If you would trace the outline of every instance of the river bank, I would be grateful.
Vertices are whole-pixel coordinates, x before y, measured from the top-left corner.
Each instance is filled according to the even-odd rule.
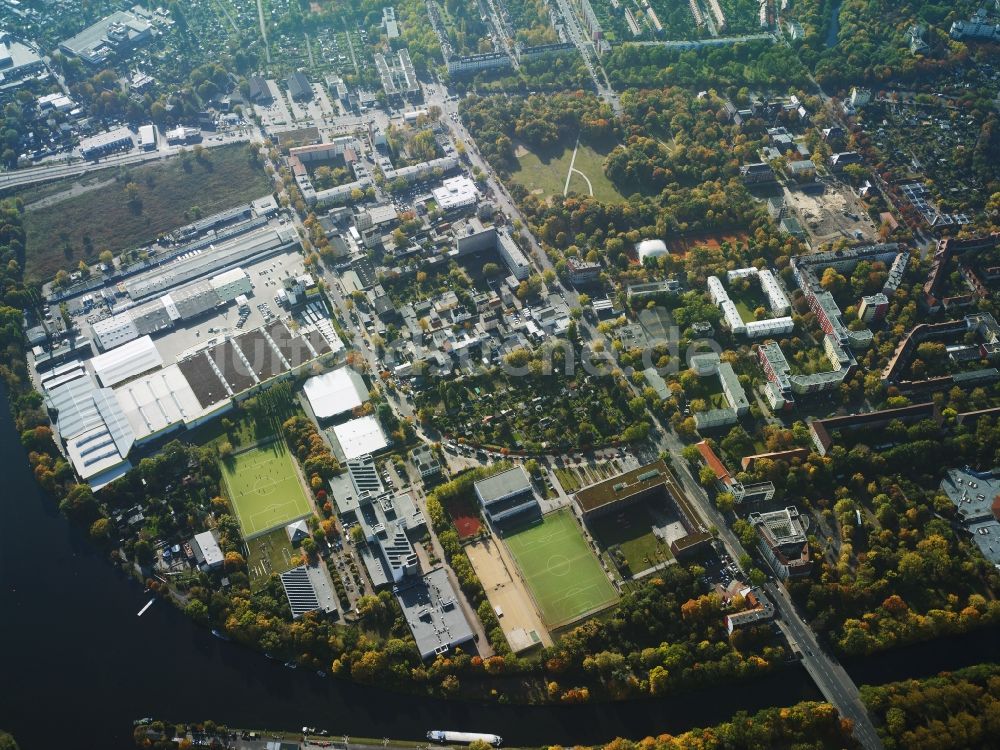
[[[108,563],[80,530],[70,525],[34,482],[2,392],[0,396],[0,449],[6,468],[0,506],[0,637],[6,645],[4,671],[8,689],[0,706],[0,727],[14,733],[24,750],[49,747],[51,731],[72,731],[74,736],[99,740],[102,747],[131,747],[132,721],[138,717],[165,716],[187,721],[210,719],[232,726],[264,726],[293,733],[305,726],[321,727],[336,735],[383,736],[420,742],[430,728],[473,728],[502,735],[510,746],[597,744],[618,736],[634,738],[716,724],[738,712],[822,699],[804,670],[797,665],[752,681],[728,683],[682,695],[609,704],[526,706],[436,699],[399,693],[284,667],[256,652],[214,637],[166,602],[158,601],[137,617],[150,598],[141,585]],[[858,682],[884,682],[1000,658],[1000,642],[995,631],[983,631],[872,657],[846,666]]]

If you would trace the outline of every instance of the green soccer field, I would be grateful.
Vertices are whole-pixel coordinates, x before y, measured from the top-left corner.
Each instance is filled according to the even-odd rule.
[[[572,623],[587,614],[603,609],[617,600],[617,593],[585,539],[572,512],[565,508],[544,516],[542,522],[509,532],[505,537],[505,541],[522,573],[548,627],[555,628]]]
[[[263,447],[258,447],[236,455],[222,462],[222,472],[227,491],[246,540],[311,514],[311,507],[297,475],[292,456],[288,453],[284,441],[279,439]]]

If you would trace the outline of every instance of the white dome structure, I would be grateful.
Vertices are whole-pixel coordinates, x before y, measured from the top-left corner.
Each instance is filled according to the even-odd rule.
[[[636,247],[639,261],[642,263],[648,258],[656,258],[668,255],[669,252],[663,240],[647,239],[639,243]]]

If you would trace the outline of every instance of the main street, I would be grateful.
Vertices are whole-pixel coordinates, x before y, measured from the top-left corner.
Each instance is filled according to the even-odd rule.
[[[770,581],[764,586],[780,615],[779,625],[791,644],[798,646],[804,666],[828,702],[835,706],[841,714],[853,721],[855,737],[867,748],[878,748],[882,746],[874,727],[860,698],[857,687],[843,668],[822,650],[814,633],[798,612],[784,586]],[[718,537],[733,560],[740,560],[748,552],[728,526],[725,519],[687,469],[687,463],[682,454],[683,444],[671,428],[666,429],[655,419],[656,428],[660,431],[658,446],[672,457],[677,476],[689,497],[694,501],[705,522],[718,532]]]
[[[881,747],[876,731],[860,699],[857,688],[846,672],[821,649],[813,632],[799,614],[783,586],[771,582],[767,588],[781,617],[781,626],[790,642],[799,645],[805,667],[826,699],[854,724],[855,737],[867,748]],[[543,270],[553,267],[550,260],[527,229],[527,224],[504,187],[494,177],[492,171],[476,149],[471,135],[462,124],[451,120],[450,113],[458,110],[452,102],[442,101],[440,105],[445,113],[445,121],[465,144],[471,162],[488,175],[487,182],[494,194],[496,205],[513,219],[517,218],[524,226],[537,266]],[[706,493],[685,468],[679,468],[677,475],[685,491],[698,508],[707,526],[714,527],[733,560],[739,560],[747,552]],[[674,467],[687,467],[682,451],[684,445],[671,427],[652,417],[658,450],[672,456]],[[603,336],[585,320],[581,319],[580,330],[585,340],[604,340]],[[566,289],[567,300],[571,307],[579,305],[579,295],[571,286]],[[641,395],[638,388],[628,380],[630,386],[637,395]],[[605,352],[610,350],[609,342],[605,342]]]
[[[600,97],[611,106],[616,116],[620,115],[622,111],[619,98],[610,83],[591,40],[568,0],[557,0],[558,7],[563,18],[566,32],[573,43],[578,49],[586,65]]]

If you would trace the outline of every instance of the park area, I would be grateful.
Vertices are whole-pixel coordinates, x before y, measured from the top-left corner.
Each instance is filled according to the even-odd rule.
[[[253,448],[222,460],[222,471],[225,487],[244,536],[249,545],[250,540],[267,532],[282,527],[295,520],[308,516],[312,511],[292,458],[283,440],[279,439],[266,445]]]
[[[512,173],[513,180],[542,199],[571,192],[586,196],[592,196],[605,203],[622,203],[625,199],[604,174],[604,161],[609,151],[600,151],[581,142],[575,150],[571,144],[558,145],[546,152],[530,151],[522,145],[517,146],[516,155],[519,165]]]
[[[616,556],[613,550],[618,549],[629,573],[634,575],[671,559],[672,555],[669,546],[655,536],[652,530],[654,521],[645,502],[640,502],[587,522],[594,540],[611,555],[613,560]]]
[[[202,217],[266,195],[273,189],[261,165],[251,163],[249,149],[244,143],[205,149],[203,158],[175,157],[148,166],[100,171],[93,177],[72,178],[16,193],[25,203],[24,227],[26,235],[26,277],[45,281],[61,269],[73,272],[81,260],[94,263],[104,248],[116,253],[153,242],[159,235]],[[126,185],[134,185],[134,201],[126,193]]]
[[[550,630],[565,626],[606,608],[617,601],[618,595],[584,536],[572,511],[564,508],[543,516],[541,521],[507,531],[504,535],[504,540],[532,595],[546,625]]]

